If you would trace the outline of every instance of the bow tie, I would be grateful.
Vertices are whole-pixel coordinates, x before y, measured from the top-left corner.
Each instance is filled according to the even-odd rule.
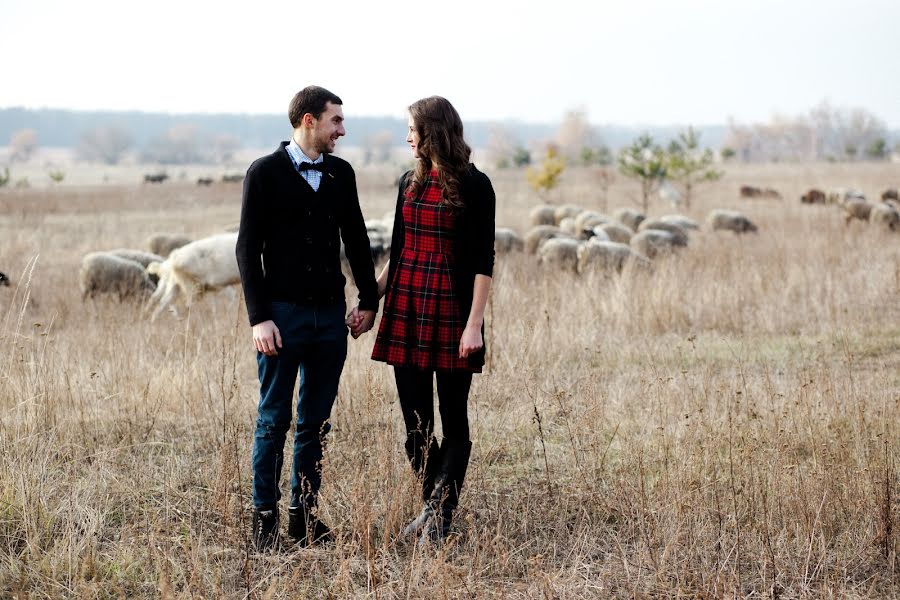
[[[300,162],[298,166],[299,171],[312,170],[316,170],[323,173],[325,172],[325,168],[324,161],[319,163]]]

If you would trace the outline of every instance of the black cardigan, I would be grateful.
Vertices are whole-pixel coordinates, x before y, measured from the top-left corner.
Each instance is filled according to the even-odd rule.
[[[460,305],[460,317],[463,322],[467,322],[473,299],[474,281],[477,274],[492,276],[495,255],[494,250],[496,198],[490,179],[470,163],[468,173],[460,180],[460,193],[464,206],[460,213],[453,244],[456,267],[453,277]],[[388,278],[388,288],[392,285],[404,240],[405,232],[402,211],[408,179],[413,175],[411,170],[401,177],[396,204]],[[469,357],[470,364],[474,366],[484,365],[485,348]],[[485,326],[482,322],[482,336]]]
[[[359,294],[359,308],[365,310],[378,310],[377,287],[368,236],[358,200],[355,174],[349,163],[331,155],[324,156],[325,170],[317,193],[298,172],[286,151],[287,142],[283,142],[276,151],[255,161],[250,167],[245,178],[239,234],[235,249],[251,326],[271,319],[270,301],[285,301],[308,305],[343,302],[345,281],[340,265],[340,239],[344,241],[345,251]]]

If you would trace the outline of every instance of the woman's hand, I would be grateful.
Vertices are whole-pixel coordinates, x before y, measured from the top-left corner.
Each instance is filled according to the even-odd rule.
[[[466,358],[471,354],[483,348],[483,339],[480,325],[476,326],[472,324],[468,324],[464,330],[460,343],[459,350],[459,358]]]

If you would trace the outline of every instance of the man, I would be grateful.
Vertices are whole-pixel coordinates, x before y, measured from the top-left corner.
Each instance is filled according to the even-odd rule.
[[[341,99],[322,87],[310,86],[297,93],[288,107],[293,139],[251,164],[245,179],[236,254],[257,355],[260,395],[253,451],[253,538],[259,550],[271,550],[279,542],[279,482],[285,438],[292,419],[292,394],[299,372],[299,381],[288,534],[302,544],[330,541],[331,532],[314,511],[320,485],[323,444],[347,349],[347,323],[351,323],[354,338],[371,328],[378,305],[377,287],[366,229],[359,205],[354,171],[345,160],[332,156],[337,140],[345,134]],[[359,294],[359,304],[345,321],[345,282],[340,263],[341,238]]]

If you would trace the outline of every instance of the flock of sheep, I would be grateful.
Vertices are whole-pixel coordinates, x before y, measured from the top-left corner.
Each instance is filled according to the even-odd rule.
[[[495,248],[498,254],[521,251],[536,255],[539,263],[579,273],[595,272],[620,273],[626,265],[650,266],[653,260],[687,246],[691,232],[701,229],[700,223],[677,213],[651,219],[634,208],[621,208],[608,215],[569,204],[559,206],[539,205],[530,211],[530,230],[522,237],[510,228],[498,227],[495,234]],[[168,307],[176,307],[178,301],[187,305],[203,294],[241,283],[235,253],[237,233],[231,231],[196,240],[181,235],[155,234],[146,239],[146,250],[120,249],[89,253],[83,257],[79,278],[83,299],[100,294],[116,294],[119,299],[134,298],[146,301],[145,310],[152,310],[153,320]],[[860,219],[894,231],[900,231],[900,207],[895,190],[886,192],[881,202],[873,204],[857,193],[845,192],[834,198],[812,189],[804,198],[803,202],[835,202],[844,208],[847,221]],[[377,266],[389,256],[394,215],[390,213],[366,222],[373,259]],[[735,210],[714,209],[705,218],[705,228],[712,231],[729,231],[739,234],[757,232],[757,226],[743,214]],[[0,273],[0,285],[9,281]]]
[[[828,193],[814,187],[801,196],[801,202],[805,204],[832,204],[840,207],[844,212],[845,223],[849,224],[855,220],[867,222],[878,228],[891,231],[900,232],[900,194],[897,189],[891,188],[886,190],[882,193],[880,202],[870,202],[860,190],[834,190]]]
[[[156,319],[167,307],[177,310],[179,302],[187,306],[207,292],[212,292],[241,283],[235,252],[238,233],[230,231],[195,240],[179,235],[158,233],[150,236],[146,241],[147,250],[131,249],[118,249],[88,253],[82,258],[79,281],[83,299],[92,298],[99,294],[109,294],[117,296],[119,300],[134,299],[146,301],[145,310],[152,310],[152,320]],[[394,214],[388,214],[384,219],[368,221],[367,226],[373,258],[377,264],[389,255]]]
[[[700,230],[700,224],[686,216],[674,214],[652,219],[632,208],[619,208],[611,216],[568,204],[560,206],[538,205],[530,211],[531,228],[523,238],[510,229],[497,228],[495,248],[498,253],[521,250],[538,257],[538,263],[581,273],[592,272],[620,272],[629,263],[648,267],[653,259],[687,246],[690,231]],[[757,226],[741,212],[716,208],[707,215],[706,226],[713,231],[725,230],[740,234],[758,231]]]
[[[79,274],[79,282],[83,298],[92,298],[98,294],[116,294],[120,300],[131,298],[146,300],[146,310],[153,309],[153,319],[178,299],[188,304],[204,293],[221,289],[240,282],[235,252],[237,233],[229,232],[214,235],[194,241],[182,235],[154,234],[147,239],[148,250],[122,249],[88,253],[83,257]]]

